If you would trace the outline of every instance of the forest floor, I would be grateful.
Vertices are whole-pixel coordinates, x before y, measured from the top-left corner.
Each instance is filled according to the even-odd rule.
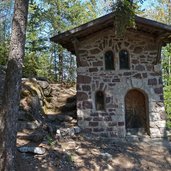
[[[19,171],[147,171],[171,171],[171,142],[164,140],[163,141],[155,139],[156,140],[147,139],[143,141],[139,142],[135,141],[120,141],[104,140],[97,138],[84,134],[80,134],[72,138],[66,138],[61,140],[52,141],[51,139],[44,141],[40,143],[30,143],[25,140],[18,139],[17,146],[25,145],[42,147],[46,149],[46,152],[42,155],[37,155],[30,153],[25,153],[17,152],[17,166],[16,170]]]
[[[59,130],[73,128],[76,124],[76,100],[75,96],[76,92],[75,87],[68,88],[55,84],[50,85],[46,82],[38,82],[42,88],[39,93],[40,88],[34,81],[28,83],[26,80],[23,92],[25,89],[29,91],[29,96],[24,96],[22,100],[23,108],[19,122],[19,128],[17,136],[17,147],[39,147],[45,150],[43,154],[39,154],[24,152],[19,152],[19,148],[18,148],[16,162],[16,171],[171,171],[171,141],[146,138],[141,141],[135,141],[135,139],[127,139],[127,141],[106,140],[82,132],[71,136],[65,136],[58,138]],[[42,126],[35,123],[41,123],[38,122],[41,117],[39,110],[41,102],[35,104],[33,103],[29,104],[31,98],[33,102],[37,102],[36,99],[44,99],[45,94],[47,94],[46,102],[51,103],[57,109],[61,109],[61,114],[49,115],[42,121]],[[40,92],[44,91],[44,96],[36,98],[30,89],[37,90],[37,94],[41,94]],[[34,119],[30,122],[30,115]],[[30,107],[29,111],[25,110]]]

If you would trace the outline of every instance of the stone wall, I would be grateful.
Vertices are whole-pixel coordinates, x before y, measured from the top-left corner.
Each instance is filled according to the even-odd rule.
[[[77,71],[77,109],[78,123],[80,127],[89,132],[105,137],[115,138],[116,137],[126,137],[125,118],[125,96],[130,89],[139,89],[147,97],[147,110],[149,122],[150,137],[161,137],[164,135],[165,127],[165,113],[163,101],[163,95],[162,78],[160,69],[160,65],[154,65],[157,57],[157,44],[154,38],[147,35],[142,35],[135,33],[128,32],[123,39],[115,38],[113,30],[108,29],[90,36],[81,41],[80,41],[78,49],[79,65]],[[119,51],[123,49],[128,50],[130,59],[130,70],[119,70]],[[108,50],[112,50],[114,53],[115,70],[106,72],[104,64],[104,53]],[[105,95],[105,111],[96,111],[95,106],[95,92],[99,90],[103,91]]]

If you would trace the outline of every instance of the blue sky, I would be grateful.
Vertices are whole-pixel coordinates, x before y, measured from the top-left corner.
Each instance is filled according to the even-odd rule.
[[[143,10],[144,9],[153,7],[157,4],[157,0],[145,0],[143,4],[142,5]]]

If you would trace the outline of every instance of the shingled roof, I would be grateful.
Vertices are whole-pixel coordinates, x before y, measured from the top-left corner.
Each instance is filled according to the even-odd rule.
[[[91,21],[73,29],[54,36],[51,38],[49,39],[52,41],[60,44],[65,48],[71,52],[75,54],[75,50],[72,41],[75,38],[79,40],[83,40],[86,37],[92,34],[102,30],[106,28],[113,27],[114,21],[114,14],[112,13],[106,15]],[[170,42],[171,42],[171,25],[168,25],[161,23],[148,19],[137,16],[135,18],[136,25],[136,29],[133,29],[136,31],[148,34],[150,34],[156,38],[159,37],[161,38],[163,43]]]

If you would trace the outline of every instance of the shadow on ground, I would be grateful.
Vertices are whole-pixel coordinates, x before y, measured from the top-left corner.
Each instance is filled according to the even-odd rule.
[[[73,137],[66,137],[62,139],[47,139],[41,142],[37,143],[29,143],[24,145],[35,146],[40,146],[46,149],[46,153],[42,155],[37,155],[17,152],[17,171],[42,171],[46,170],[51,171],[76,171],[91,171],[89,170],[96,171],[110,170],[113,171],[143,171],[147,170],[164,171],[171,170],[171,159],[170,155],[171,147],[169,142],[165,140],[157,140],[147,139],[141,142],[116,141],[112,140],[105,140],[89,134],[82,133]]]

